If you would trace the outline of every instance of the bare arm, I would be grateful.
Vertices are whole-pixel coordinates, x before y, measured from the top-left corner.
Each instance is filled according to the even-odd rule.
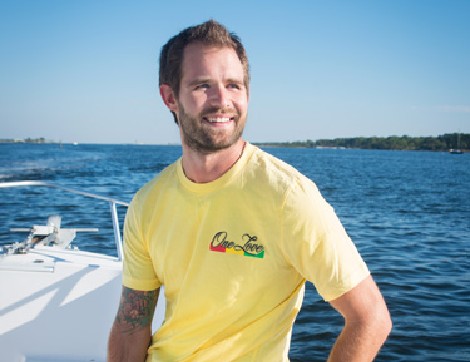
[[[108,362],[144,362],[146,357],[151,338],[151,327],[154,313],[158,298],[159,289],[152,291],[139,291],[123,287],[118,311],[110,333],[108,345]]]
[[[359,362],[372,361],[382,346],[391,330],[392,323],[384,300],[378,288],[370,276],[356,287],[342,296],[331,302],[332,306],[341,313],[345,320],[345,325],[332,350],[328,362],[334,362],[338,361]]]

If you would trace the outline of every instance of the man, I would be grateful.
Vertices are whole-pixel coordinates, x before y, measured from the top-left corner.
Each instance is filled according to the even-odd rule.
[[[314,184],[294,169],[243,140],[242,135],[247,116],[249,77],[248,59],[240,40],[215,21],[209,21],[184,30],[163,46],[160,58],[160,94],[179,127],[183,151],[182,158],[164,170],[136,194],[125,220],[125,253],[121,302],[109,339],[108,361],[205,361],[287,361],[292,325],[301,306],[306,279],[313,282],[319,293],[345,318],[345,325],[330,353],[330,361],[369,361],[374,358],[392,328],[385,303],[368,270],[332,209],[321,196]],[[166,314],[162,327],[151,337],[151,324],[160,286],[165,286]]]

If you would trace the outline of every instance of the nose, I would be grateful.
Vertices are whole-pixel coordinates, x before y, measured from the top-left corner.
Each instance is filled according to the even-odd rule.
[[[224,85],[219,85],[212,88],[212,90],[210,100],[211,105],[223,108],[229,106],[230,104],[230,97],[229,93],[227,89]]]

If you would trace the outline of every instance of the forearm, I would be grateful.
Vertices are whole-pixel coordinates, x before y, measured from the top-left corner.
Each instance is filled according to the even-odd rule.
[[[108,347],[108,362],[143,362],[145,361],[151,337],[150,327],[145,327],[130,331],[125,328],[116,321],[113,325],[109,338]]]
[[[337,362],[341,361],[356,362],[364,362],[372,361],[375,357],[388,336],[391,327],[388,315],[388,314],[379,320],[367,323],[354,323],[346,324],[333,347],[327,362]]]
[[[331,303],[343,316],[345,320],[345,326],[342,331],[333,347],[328,362],[344,361],[353,362],[361,362],[372,361],[382,346],[391,330],[392,326],[391,318],[384,300],[379,290],[370,276],[356,287]]]
[[[151,328],[155,307],[157,303],[159,290],[147,291],[138,291],[123,286],[119,308],[110,333],[108,344],[108,362],[141,362],[145,361],[147,353],[151,340]]]

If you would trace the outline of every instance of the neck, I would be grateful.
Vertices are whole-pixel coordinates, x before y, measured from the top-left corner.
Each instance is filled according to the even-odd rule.
[[[183,144],[183,150],[182,163],[184,172],[187,178],[196,183],[207,183],[215,180],[219,178],[229,170],[239,159],[242,155],[244,149],[245,143],[241,138],[236,143],[228,148],[206,154],[195,151]]]

